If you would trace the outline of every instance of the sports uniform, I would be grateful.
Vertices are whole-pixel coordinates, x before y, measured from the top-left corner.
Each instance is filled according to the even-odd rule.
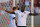
[[[9,27],[16,27],[15,20],[15,14],[9,14]]]
[[[22,12],[17,10],[17,11],[14,12],[17,13],[18,18],[16,19],[18,19],[17,22],[17,27],[26,27],[27,26],[26,23],[27,15],[31,12],[26,11]]]

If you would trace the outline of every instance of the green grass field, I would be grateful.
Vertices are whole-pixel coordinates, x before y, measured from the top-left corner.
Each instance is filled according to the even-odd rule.
[[[36,26],[36,25],[33,27],[40,27],[40,25]]]
[[[34,27],[40,27],[40,25],[34,25]],[[30,27],[32,26],[28,26],[26,27]]]

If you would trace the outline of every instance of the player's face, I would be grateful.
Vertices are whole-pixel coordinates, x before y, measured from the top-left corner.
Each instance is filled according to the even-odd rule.
[[[25,8],[22,8],[21,11],[24,12]]]
[[[18,9],[16,8],[14,11],[16,11]]]

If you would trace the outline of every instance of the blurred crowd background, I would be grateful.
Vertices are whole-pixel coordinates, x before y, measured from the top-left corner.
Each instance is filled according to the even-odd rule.
[[[14,1],[13,0],[10,0],[9,2],[2,2],[2,3],[0,3],[0,10],[4,10],[4,9],[10,11],[10,9],[11,9],[16,6],[18,9],[21,10],[21,8],[23,4],[25,6],[25,10],[27,10],[27,11],[31,11],[31,0],[14,0]],[[15,1],[15,2],[14,2]]]
[[[40,0],[34,0],[34,9],[35,13],[40,13]]]

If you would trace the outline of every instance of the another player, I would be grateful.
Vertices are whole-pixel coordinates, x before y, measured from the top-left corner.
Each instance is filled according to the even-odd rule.
[[[9,27],[17,27],[16,24],[17,23],[17,18],[16,19],[15,12],[13,12],[13,10],[10,10],[11,12],[8,11],[7,10],[4,10],[9,13]],[[13,12],[13,13],[12,12]]]
[[[26,27],[27,25],[26,26],[26,21],[27,17],[30,12],[26,11],[25,10],[25,6],[22,6],[21,9],[21,11],[16,10],[16,11],[13,12],[17,13],[18,18],[16,19],[18,19],[17,22],[17,27]]]
[[[9,27],[16,27],[16,24],[15,19],[17,22],[15,14],[9,14]]]

